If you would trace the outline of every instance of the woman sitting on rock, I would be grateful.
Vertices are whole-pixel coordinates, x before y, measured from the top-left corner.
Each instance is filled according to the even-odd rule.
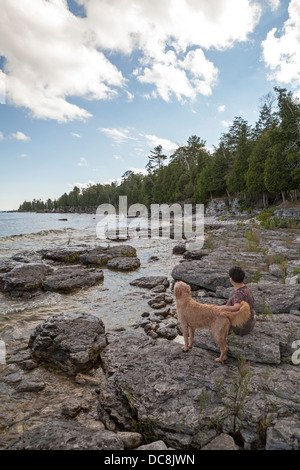
[[[234,288],[234,292],[227,302],[225,306],[218,307],[223,310],[230,311],[234,312],[239,310],[241,301],[246,301],[250,306],[251,313],[250,318],[241,328],[231,326],[229,331],[233,331],[236,334],[242,336],[249,334],[253,330],[255,323],[254,298],[252,290],[244,284],[245,273],[242,268],[238,266],[234,266],[229,270],[230,282]]]

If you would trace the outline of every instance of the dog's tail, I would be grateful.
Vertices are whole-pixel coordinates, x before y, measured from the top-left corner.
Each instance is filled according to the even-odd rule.
[[[231,325],[236,327],[240,327],[246,323],[250,318],[250,307],[248,303],[244,301],[242,301],[240,305],[240,309],[238,311],[232,312],[222,312],[221,314],[227,317],[230,321]]]

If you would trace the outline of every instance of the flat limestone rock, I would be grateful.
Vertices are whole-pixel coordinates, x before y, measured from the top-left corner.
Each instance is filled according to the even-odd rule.
[[[120,428],[130,430],[132,425],[132,412],[134,408],[134,417],[143,425],[150,427],[152,433],[166,439],[167,445],[177,449],[201,449],[220,434],[217,423],[222,423],[222,433],[229,434],[233,433],[236,410],[233,392],[238,383],[243,396],[238,415],[238,423],[240,431],[249,447],[261,442],[260,427],[266,409],[272,414],[272,423],[276,422],[285,412],[299,421],[299,404],[300,396],[298,367],[293,365],[265,364],[246,362],[240,370],[238,361],[230,357],[223,365],[214,361],[219,353],[196,347],[184,353],[177,342],[160,339],[155,340],[137,332],[129,330],[110,336],[110,342],[101,355],[102,363],[108,380],[101,386],[99,397],[99,416],[107,429],[114,430]],[[291,435],[280,436],[280,443],[276,444],[279,439],[274,433],[269,432],[269,445],[290,445]]]
[[[144,288],[151,289],[155,287],[160,285],[164,285],[165,287],[169,287],[169,282],[166,276],[149,276],[147,277],[142,277],[134,280],[130,282],[130,286],[131,285]]]
[[[51,291],[63,293],[67,293],[71,292],[80,288],[89,287],[101,282],[105,278],[102,270],[94,268],[95,269],[88,269],[80,265],[74,265],[72,266],[66,266],[60,267],[56,270],[51,273],[42,283],[42,287],[44,291]]]
[[[107,267],[110,269],[120,271],[130,271],[138,269],[140,266],[140,262],[139,258],[130,256],[131,257],[124,257],[120,256],[122,257],[116,257],[112,259],[110,259],[107,263]]]
[[[231,265],[225,266],[224,268],[224,263],[206,263],[206,261],[198,260],[193,260],[191,261],[185,261],[175,266],[172,271],[172,277],[177,281],[182,281],[198,288],[204,288],[209,290],[216,291],[217,286],[229,287],[231,286],[228,275],[228,271]]]
[[[5,293],[9,293],[11,296],[20,297],[25,294],[32,293],[36,291],[42,287],[43,282],[45,278],[52,270],[49,266],[38,263],[29,263],[25,264],[21,264],[15,267],[8,272],[1,275],[0,283],[0,287]]]

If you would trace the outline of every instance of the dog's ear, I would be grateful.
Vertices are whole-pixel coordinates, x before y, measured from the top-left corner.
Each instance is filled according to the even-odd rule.
[[[175,284],[174,291],[175,297],[178,298],[189,296],[191,292],[191,289],[189,285],[181,281],[179,281]]]

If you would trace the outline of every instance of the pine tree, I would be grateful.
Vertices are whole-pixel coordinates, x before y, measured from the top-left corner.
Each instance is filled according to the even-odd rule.
[[[147,165],[146,166],[146,167],[150,173],[155,170],[159,170],[162,168],[164,160],[166,160],[167,156],[162,153],[162,147],[163,146],[159,145],[154,148],[154,149],[148,157],[149,160]]]
[[[271,146],[270,137],[269,133],[265,131],[258,138],[252,150],[249,160],[249,167],[246,176],[247,189],[250,194],[262,194],[264,207],[268,207],[267,189],[265,183],[264,173],[267,160],[270,154],[270,150]]]

